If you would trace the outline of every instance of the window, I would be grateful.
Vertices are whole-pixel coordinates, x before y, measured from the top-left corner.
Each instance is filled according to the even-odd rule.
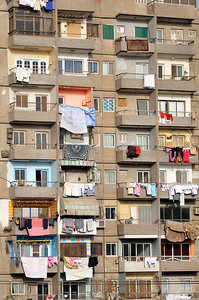
[[[137,142],[138,146],[142,147],[141,148],[141,150],[149,150],[149,136],[147,135],[137,135]]]
[[[150,243],[122,243],[122,256],[125,257],[129,257],[130,260],[143,260],[143,257],[147,256],[151,256],[152,254],[151,247],[152,249],[152,244]]]
[[[98,24],[87,24],[87,36],[90,37],[98,37]]]
[[[14,295],[23,295],[25,292],[25,288],[24,283],[11,283],[11,294]]]
[[[86,286],[86,282],[81,282],[83,281],[78,282],[72,281],[74,282],[61,282],[61,295],[63,298],[64,299],[87,299]]]
[[[28,59],[22,58],[24,59],[16,59],[16,64],[15,62],[16,67],[28,69],[31,69],[32,73],[35,74],[47,74],[48,63],[48,59],[41,59],[43,60],[37,59]]]
[[[28,106],[28,95],[21,94],[17,94],[16,97],[16,107],[27,108]]]
[[[170,34],[171,32],[171,40],[176,42],[177,43],[181,43],[183,40],[183,30],[179,29],[181,30],[175,29],[171,29]]]
[[[46,69],[47,67],[46,62],[41,62],[41,74],[46,74]]]
[[[188,207],[174,207],[170,206],[168,207],[161,207],[160,210],[161,216],[161,220],[171,220],[181,222],[185,221],[189,221],[190,219],[190,208]]]
[[[168,279],[162,279],[162,294],[167,294],[168,292]]]
[[[48,245],[45,243],[39,244],[41,243],[37,243],[36,239],[34,244],[17,243],[17,255],[18,257],[22,256],[27,257],[48,257],[49,253],[49,243]]]
[[[102,256],[102,243],[91,243],[91,255],[94,256]]]
[[[158,136],[159,146],[159,150],[163,150],[165,146],[165,136]]]
[[[138,279],[140,280],[127,280],[126,283],[126,291],[129,295],[129,298],[132,299],[148,298],[152,298],[154,293],[153,291],[152,293],[152,285],[151,280],[144,280]]]
[[[96,112],[99,112],[99,97],[95,97],[94,99],[93,97],[93,106]]]
[[[92,299],[94,299],[99,298],[97,297],[103,298],[103,282],[98,280],[92,280],[91,288],[92,296],[91,295]]]
[[[136,27],[135,25],[135,37],[138,38],[148,38],[148,28],[146,27]]]
[[[158,78],[160,79],[164,79],[164,65],[162,64],[158,64]]]
[[[103,65],[103,75],[113,75],[113,62],[104,62],[102,63]]]
[[[114,100],[113,98],[104,98],[103,100],[103,104],[104,112],[114,112],[115,109]]]
[[[14,131],[13,134],[13,144],[18,145],[24,145],[25,141],[24,143],[25,139],[25,132],[19,131]]]
[[[117,33],[124,33],[125,31],[125,26],[121,25],[117,25]]]
[[[98,72],[98,62],[90,61],[88,63],[88,72],[97,74]]]
[[[189,37],[196,38],[197,36],[197,30],[189,30],[189,34],[188,32],[189,36]]]
[[[38,132],[40,133],[36,133],[36,149],[47,149],[47,135],[46,133]]]
[[[70,257],[85,257],[87,256],[87,252],[86,243],[82,243],[84,242],[80,243],[61,243],[60,246],[60,250],[61,256],[66,256],[68,255]]]
[[[115,221],[116,217],[116,208],[114,207],[105,207],[105,218],[108,220],[113,220],[114,219]]]
[[[24,207],[20,208],[21,212],[20,211],[20,216],[26,218],[31,218],[48,217],[49,215],[49,211],[48,207]],[[14,211],[15,213],[15,210]]]
[[[48,295],[48,283],[40,283],[42,284],[38,284],[37,288],[38,300],[46,300],[46,299]]]
[[[115,134],[104,134],[104,147],[108,147],[111,148],[115,147]]]
[[[103,39],[114,39],[114,29],[113,25],[103,25]]]
[[[127,139],[127,135],[125,134],[120,133],[119,136],[119,142],[122,143],[126,143]]]
[[[67,60],[68,59],[64,60],[64,62],[65,70],[64,68],[65,73],[82,73],[83,71],[82,72],[82,67],[83,61],[81,60],[71,60],[73,59]]]
[[[150,181],[150,171],[137,171],[137,176],[139,184],[140,183],[149,183]]]
[[[100,146],[100,134],[96,133],[95,134],[91,134],[89,137],[89,144],[93,146]]]
[[[26,169],[15,169],[15,181],[25,181]]]
[[[183,73],[183,65],[171,65],[171,71],[172,77],[174,80],[177,76],[178,79],[178,77],[182,77]]]
[[[192,288],[191,290],[191,279],[180,279],[180,289],[179,287],[180,292],[186,292],[184,293],[191,292]]]
[[[107,184],[115,184],[116,182],[116,171],[114,170],[105,170],[104,173],[104,183]]]
[[[117,244],[115,243],[106,243],[106,256],[116,256],[117,254]]]
[[[38,61],[33,61],[32,66],[32,70],[33,74],[38,74],[39,68]]]
[[[141,74],[142,75],[147,74],[148,74],[148,63],[136,63],[136,73],[137,75],[138,73],[138,77],[139,79],[141,75],[141,77],[142,78]],[[139,75],[139,73],[140,75],[139,77]]]
[[[174,116],[180,117],[184,117],[185,115],[185,102],[183,101],[171,101],[159,100],[158,103],[159,108],[159,112],[170,113]]]
[[[182,147],[180,148],[184,147],[184,136],[172,136],[173,142],[173,147]]]
[[[143,100],[141,99],[137,99],[137,114],[140,115],[149,115],[149,101],[144,99]]]
[[[36,111],[47,111],[47,96],[41,96],[37,95],[36,98]]]
[[[126,99],[127,98],[118,98],[118,102],[117,100],[118,104],[118,107],[126,107],[127,106]]]
[[[157,44],[163,44],[163,41],[164,33],[163,29],[157,29]]]
[[[36,176],[36,183],[37,187],[47,187],[48,183],[48,171],[46,170],[42,170],[42,169],[40,170],[36,170],[35,174]]]
[[[59,105],[64,104],[64,97],[63,96],[59,96],[58,99],[58,101]]]
[[[188,183],[188,177],[189,177],[188,175],[188,171],[176,171],[176,182],[179,183],[184,184]]]
[[[190,256],[190,247],[188,243],[179,243],[171,244],[173,243],[166,244],[166,243],[161,245],[162,260],[166,260],[175,261],[179,260],[181,261],[188,260],[190,259],[189,254]]]
[[[159,177],[160,183],[166,183],[167,181],[167,171],[165,170],[160,170],[159,173]]]
[[[23,61],[21,60],[17,60],[16,63],[16,67],[21,68],[22,68],[23,64]]]

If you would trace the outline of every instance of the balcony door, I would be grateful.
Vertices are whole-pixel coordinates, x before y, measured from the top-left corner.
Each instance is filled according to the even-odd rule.
[[[36,183],[37,187],[47,187],[47,185],[48,171],[46,170],[36,170]]]
[[[47,111],[47,96],[36,96],[36,111]]]

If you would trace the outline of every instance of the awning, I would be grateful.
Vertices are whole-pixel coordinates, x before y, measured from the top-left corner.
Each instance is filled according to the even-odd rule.
[[[99,206],[98,202],[94,197],[90,196],[90,197],[80,199],[80,198],[73,199],[69,198],[61,199],[61,216],[69,215],[86,216],[99,216]]]
[[[95,167],[96,165],[95,161],[93,161],[87,160],[89,161],[83,160],[60,160],[60,166],[82,166],[91,167]]]

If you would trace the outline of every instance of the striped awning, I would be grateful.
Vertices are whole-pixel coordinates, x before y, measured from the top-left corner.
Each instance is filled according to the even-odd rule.
[[[92,167],[96,167],[96,165],[95,161],[92,161],[88,160],[90,161],[80,160],[60,160],[60,166],[81,166]]]
[[[99,214],[99,206],[98,202],[95,198],[95,197],[90,196],[90,197],[80,199],[80,198],[73,199],[69,198],[61,199],[61,216],[71,215],[84,216],[98,216]]]

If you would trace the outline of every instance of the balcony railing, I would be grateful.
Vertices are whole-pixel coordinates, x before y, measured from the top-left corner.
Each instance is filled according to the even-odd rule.
[[[155,150],[156,148],[156,146],[142,145],[134,145],[136,146],[140,146],[141,150],[144,151]],[[116,147],[116,151],[126,151],[127,147],[131,145],[120,145]]]
[[[56,149],[56,144],[39,143],[33,144],[35,143],[27,143],[23,144],[11,144],[10,147],[11,149],[15,149],[30,150],[45,150]]]
[[[78,39],[87,39],[92,38],[91,36],[86,33],[87,34],[80,33],[80,34],[76,32],[70,32],[70,33],[59,31],[58,33],[58,37],[61,38],[65,38],[69,39],[73,38]]]
[[[53,188],[57,187],[57,181],[31,181],[19,180],[17,181],[11,181],[10,183],[10,187],[20,187],[18,188],[25,187],[30,187],[28,188],[37,187],[53,187]]]
[[[161,44],[159,45],[163,44],[176,45],[180,45],[193,46],[194,42],[194,40],[185,40],[169,39],[159,39],[158,37],[157,42],[157,44]]]
[[[123,73],[116,74],[116,79],[144,79],[144,75],[145,75],[147,74],[137,73],[125,73],[127,72]]]
[[[156,115],[156,111],[152,110],[138,110],[122,109],[124,110],[120,110],[116,112],[116,116],[123,116],[127,115],[138,116],[154,116]]]
[[[130,219],[119,219],[118,221],[118,225],[121,225],[119,224],[124,225],[124,224],[127,225],[131,224],[129,225],[138,224],[140,225],[145,224],[157,224],[158,222],[158,220],[154,221],[151,220],[153,219],[146,219],[145,221],[143,220],[132,218],[128,218]]]
[[[157,256],[153,256],[150,255],[146,256],[119,256],[119,261],[134,262],[143,262],[145,259],[150,257],[151,258],[157,259],[157,261],[159,261],[159,257]]]
[[[191,118],[194,122],[197,116],[197,112],[189,112],[174,110],[176,111],[170,111],[166,112],[162,111],[160,112],[159,110],[158,114],[160,117],[160,113],[162,112],[168,114],[172,114],[173,117],[180,117]]]
[[[51,103],[47,102],[47,103],[26,102],[22,103],[24,102],[16,103],[18,102],[13,102],[9,104],[9,111],[17,110],[18,111],[24,111],[24,112],[28,110],[29,111],[36,111],[41,112],[52,111],[56,111],[57,104],[55,103]]]
[[[58,72],[59,75],[74,76],[85,76],[85,77],[93,73],[90,73],[92,72],[80,70],[74,71],[70,70],[72,71],[68,71],[67,69],[67,71],[64,69],[59,69]]]
[[[155,3],[161,4],[165,4],[169,5],[167,4],[180,5],[191,5],[196,6],[196,4],[195,0],[151,0],[153,1],[148,0],[150,1],[146,4],[149,4],[147,5]]]
[[[16,74],[19,69],[21,69],[27,72],[28,71],[30,70],[30,75],[34,74],[35,75],[51,75],[55,74],[55,69],[45,68],[37,68],[39,67],[32,68],[26,68],[16,67],[12,67],[14,68],[9,69],[9,74],[15,73]]]
[[[169,261],[173,262],[175,261],[179,262],[186,261],[194,261],[198,262],[199,260],[199,256],[185,256],[183,255],[179,256],[175,255],[173,256],[161,256],[161,261]]]
[[[170,80],[185,81],[190,81],[195,79],[197,77],[195,76],[189,76],[185,75],[181,76],[169,75],[162,75],[158,74],[158,79],[165,80]]]

